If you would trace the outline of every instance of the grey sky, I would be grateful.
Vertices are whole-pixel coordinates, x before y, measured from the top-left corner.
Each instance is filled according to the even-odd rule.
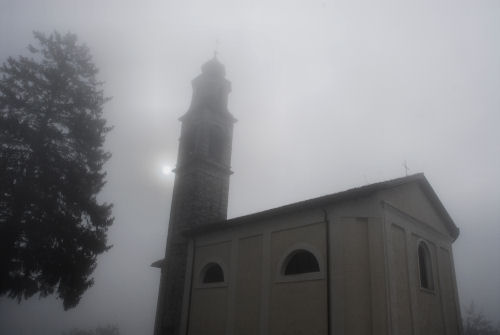
[[[500,1],[448,1],[350,1],[232,1],[228,0],[212,1],[44,1],[0,0],[0,60],[26,52],[26,44],[33,43],[32,30],[74,32],[90,47],[108,95],[114,98],[106,107],[106,116],[115,129],[108,135],[107,147],[114,155],[106,166],[109,179],[101,198],[114,203],[115,223],[108,234],[114,247],[100,258],[93,285],[77,308],[66,313],[55,299],[31,300],[20,305],[5,299],[0,299],[0,334],[53,334],[70,327],[89,327],[116,322],[124,334],[152,334],[159,272],[148,265],[164,254],[173,177],[161,174],[162,165],[175,166],[180,123],[176,119],[188,109],[191,95],[190,81],[199,73],[201,64],[211,58],[218,39],[219,59],[226,65],[227,75],[233,87],[228,106],[239,122],[235,126],[229,213],[232,217],[404,175],[403,163],[406,159],[411,173],[424,172],[462,232],[453,249],[461,304],[468,305],[473,299],[489,318],[500,321],[500,177],[500,42]]]

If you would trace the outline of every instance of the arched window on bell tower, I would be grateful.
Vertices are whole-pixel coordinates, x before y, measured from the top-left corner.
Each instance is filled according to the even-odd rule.
[[[226,136],[224,132],[221,127],[215,125],[210,127],[209,136],[209,145],[208,149],[209,157],[215,161],[219,163],[224,164],[225,155],[226,149]]]
[[[197,151],[199,133],[199,129],[198,125],[194,124],[188,124],[183,126],[181,135],[180,144],[179,163],[184,163],[188,161],[193,158]]]

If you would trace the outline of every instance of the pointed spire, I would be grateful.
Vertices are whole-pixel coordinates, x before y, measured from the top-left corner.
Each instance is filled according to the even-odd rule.
[[[211,76],[221,77],[225,77],[225,66],[218,60],[217,55],[217,51],[214,52],[214,56],[213,58],[202,65],[202,73]]]
[[[212,58],[217,59],[218,52],[219,46],[219,40],[217,39],[216,38],[215,42],[214,57]]]

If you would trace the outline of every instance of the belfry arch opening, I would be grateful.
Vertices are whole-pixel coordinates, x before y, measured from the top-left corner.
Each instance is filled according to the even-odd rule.
[[[214,160],[219,163],[223,163],[224,161],[226,145],[226,136],[224,132],[221,127],[217,126],[211,126],[209,134],[209,143],[208,152],[210,157]]]

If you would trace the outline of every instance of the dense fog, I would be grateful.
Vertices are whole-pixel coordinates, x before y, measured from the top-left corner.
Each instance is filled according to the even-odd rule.
[[[32,31],[74,33],[88,45],[105,84],[105,93],[113,99],[106,104],[105,116],[114,128],[107,136],[106,147],[113,155],[106,165],[107,183],[100,199],[114,203],[115,223],[108,232],[113,249],[100,256],[94,283],[77,307],[65,312],[60,301],[50,297],[17,302],[4,297],[0,299],[0,334],[59,334],[74,327],[89,328],[116,324],[123,335],[152,334],[160,273],[149,264],[163,257],[174,175],[168,171],[175,166],[180,125],[178,118],[187,111],[191,97],[191,80],[200,73],[200,66],[217,52],[232,85],[228,108],[238,120],[234,132],[229,218],[405,175],[405,161],[410,174],[423,171],[462,233],[453,245],[460,304],[464,307],[474,301],[487,318],[500,323],[500,243],[500,144],[500,50],[499,35],[500,5],[497,1],[288,1],[151,1],[51,1],[1,0],[0,5],[0,60],[27,53],[27,45],[34,42]]]

